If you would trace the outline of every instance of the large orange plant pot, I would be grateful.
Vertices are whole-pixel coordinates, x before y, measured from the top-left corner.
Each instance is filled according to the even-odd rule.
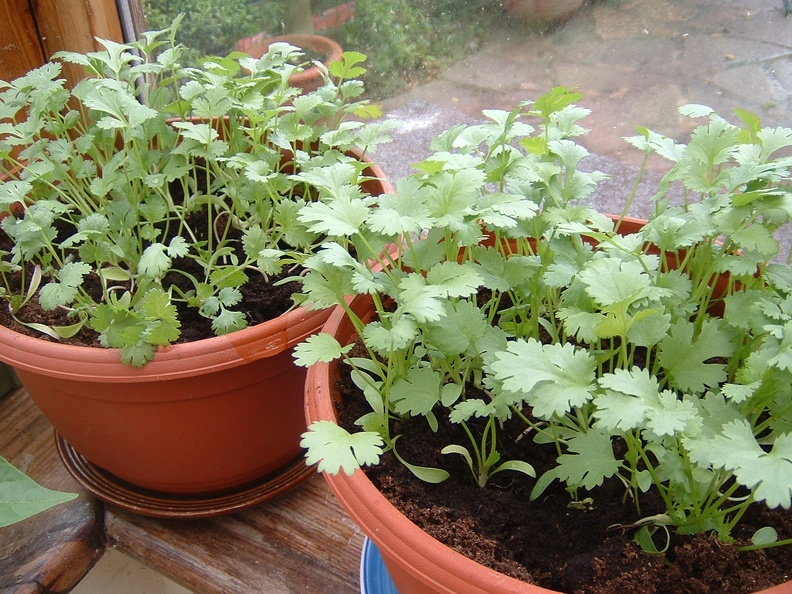
[[[300,435],[306,428],[303,411],[305,370],[293,364],[293,347],[321,329],[331,310],[314,311],[298,308],[275,319],[231,334],[161,348],[142,369],[121,364],[118,350],[60,344],[26,336],[0,325],[0,360],[14,367],[28,393],[65,442],[89,463],[134,487],[163,493],[190,496],[213,495],[239,489],[301,461]],[[374,178],[360,184],[373,195],[394,191],[380,167],[365,159],[369,164],[365,174]],[[168,516],[167,510],[156,508],[155,513]]]
[[[383,496],[361,470],[357,469],[352,476],[324,474],[325,479],[344,509],[378,548],[390,576],[399,592],[406,594],[563,594],[508,577],[473,561],[436,540],[410,521]],[[337,420],[336,406],[341,396],[335,386],[339,377],[338,360],[331,363],[318,363],[309,368],[306,386],[305,411],[308,424],[318,420]],[[354,328],[343,310],[337,308],[331,315],[323,331],[336,337],[341,344],[349,344],[356,339]],[[352,310],[365,321],[375,313],[368,296],[356,296],[350,303]],[[789,581],[756,594],[792,594],[792,581]],[[626,227],[632,227],[632,220]]]
[[[121,364],[117,350],[63,345],[22,335],[0,326],[0,358],[14,368],[35,403],[65,441],[91,463],[134,486],[169,493],[210,493],[236,488],[279,470],[300,456],[299,437],[305,426],[302,416],[301,397],[305,375],[291,363],[291,347],[319,330],[330,311],[308,312],[300,308],[271,321],[232,334],[163,348],[150,363],[139,369]]]

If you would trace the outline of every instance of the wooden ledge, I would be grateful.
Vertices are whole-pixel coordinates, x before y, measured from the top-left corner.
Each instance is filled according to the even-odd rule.
[[[16,524],[0,529],[0,592],[20,594],[57,593],[67,592],[77,584],[101,556],[104,550],[102,524],[103,506],[81,489],[64,468],[56,453],[52,428],[39,412],[23,389],[19,388],[0,398],[0,454],[39,483],[51,489],[82,493],[78,498]]]
[[[108,506],[105,519],[108,544],[143,562],[188,588],[206,594],[247,594],[251,592],[355,594],[360,592],[358,578],[363,535],[339,505],[321,477],[316,475],[284,495],[238,514],[200,520],[161,520],[143,517]]]
[[[359,590],[359,565],[364,536],[339,505],[321,477],[316,475],[282,496],[238,514],[200,520],[161,520],[139,516],[110,505],[102,505],[82,490],[68,474],[57,455],[53,431],[22,388],[0,399],[0,454],[43,485],[55,489],[81,492],[81,497],[15,525],[0,529],[0,594],[66,593],[80,581],[102,554],[105,544],[116,548],[195,591],[208,594],[248,594],[252,592],[358,594]]]

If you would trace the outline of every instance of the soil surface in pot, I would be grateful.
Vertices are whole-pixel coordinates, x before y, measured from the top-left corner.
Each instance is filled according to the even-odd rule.
[[[297,274],[293,272],[271,277],[250,273],[248,282],[239,288],[243,298],[235,309],[245,312],[250,327],[276,318],[293,307],[292,294],[299,290],[299,282],[277,284],[280,279]],[[199,314],[196,308],[188,308],[180,300],[176,304],[182,333],[176,343],[188,342],[216,336],[211,327],[211,320]],[[18,317],[28,323],[37,323],[50,326],[64,326],[76,322],[65,309],[45,311],[39,305],[35,297],[19,311]],[[45,334],[21,324],[12,316],[6,305],[0,308],[0,324],[19,333],[45,340],[55,341]],[[101,347],[97,333],[86,326],[73,337],[59,340],[62,344]],[[177,284],[185,291],[192,289],[183,276],[174,273],[171,278],[163,278],[163,285]],[[87,277],[85,287],[88,292],[98,297],[101,293],[98,277],[94,276]],[[192,262],[182,262],[178,266],[198,278],[203,277],[203,271]],[[0,250],[10,250],[10,238],[0,230]],[[18,273],[10,273],[8,277],[13,288],[19,286],[21,280]],[[42,285],[49,280],[45,277],[42,281]]]
[[[494,476],[485,488],[478,488],[461,456],[439,454],[439,450],[450,442],[470,447],[468,439],[460,427],[438,417],[440,429],[434,434],[422,418],[394,427],[393,435],[409,432],[410,437],[398,440],[398,454],[413,464],[445,468],[452,476],[437,486],[419,481],[388,452],[380,465],[365,471],[377,488],[405,515],[433,537],[478,562],[517,579],[570,594],[735,594],[752,593],[791,579],[792,545],[744,553],[708,534],[674,537],[664,555],[645,554],[632,540],[635,531],[627,527],[639,518],[662,512],[659,502],[644,498],[639,516],[620,482],[613,480],[591,492],[579,491],[576,502],[557,481],[534,503],[528,498],[535,480],[508,470]],[[536,446],[525,430],[525,424],[511,421],[501,429],[497,437],[502,459],[519,459],[531,462],[539,476],[554,463],[555,455],[549,446]],[[733,533],[737,545],[750,544],[750,535],[763,526],[774,526],[780,539],[792,538],[792,512],[770,510],[756,504]],[[344,400],[339,409],[339,422],[350,431],[360,430],[353,421],[370,411],[362,395],[345,375],[338,383]],[[657,546],[663,548],[663,538],[657,537]]]

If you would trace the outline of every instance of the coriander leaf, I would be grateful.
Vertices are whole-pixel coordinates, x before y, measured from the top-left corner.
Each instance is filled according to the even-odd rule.
[[[667,336],[671,323],[671,315],[658,308],[648,310],[641,310],[633,317],[630,323],[630,327],[627,333],[627,337],[631,343],[643,347],[651,347],[657,344]]]
[[[297,247],[302,246],[308,246],[312,244],[316,241],[317,237],[315,233],[310,232],[304,224],[298,220],[298,215],[306,203],[301,200],[293,199],[279,202],[276,207],[273,217],[273,222],[276,228],[280,228],[284,234],[283,238],[289,245]]]
[[[761,386],[761,382],[757,381],[749,384],[735,384],[727,383],[722,386],[722,394],[731,401],[738,404],[751,398]]]
[[[488,417],[497,414],[497,408],[490,402],[486,402],[480,399],[468,399],[456,404],[450,414],[449,418],[454,423],[458,423],[465,422],[472,417]]]
[[[315,309],[331,307],[341,303],[346,296],[356,293],[352,284],[352,275],[350,271],[341,269],[313,260],[309,271],[303,278],[302,291],[308,296],[307,304]]]
[[[335,199],[342,196],[351,197],[348,193],[350,188],[354,188],[353,181],[355,176],[356,170],[355,166],[350,163],[336,163],[332,165],[303,170],[294,176],[295,178],[306,181],[310,184],[325,190]]]
[[[618,369],[612,373],[605,374],[600,380],[600,385],[607,390],[595,400],[597,409],[594,414],[597,419],[597,426],[613,431],[617,429],[625,432],[644,427],[657,437],[670,436],[687,431],[696,432],[700,426],[700,420],[695,407],[689,400],[680,400],[674,392],[668,390],[660,391],[657,381],[647,370],[634,367],[630,371]]]
[[[694,338],[694,324],[681,320],[671,327],[668,337],[661,342],[657,360],[667,373],[671,386],[686,392],[702,393],[707,387],[716,387],[727,378],[723,363],[707,363],[710,359],[717,358],[728,359],[733,353],[735,348],[730,338],[729,331],[717,320],[711,319],[704,322],[699,336]]]
[[[261,249],[256,254],[255,258],[256,266],[265,274],[277,274],[283,269],[282,259],[285,255],[284,251],[276,249]]]
[[[350,477],[356,469],[364,465],[373,465],[378,463],[383,451],[383,439],[378,433],[360,432],[351,434],[331,421],[323,420],[314,422],[308,427],[308,431],[302,434],[301,447],[307,448],[306,461],[308,465],[318,464],[318,472],[327,472],[331,474],[337,474],[342,470]]]
[[[397,194],[386,194],[378,197],[378,208],[372,210],[369,225],[374,231],[388,235],[393,235],[407,233],[418,233],[432,225],[432,219],[424,199],[426,192],[422,192],[420,188],[420,181],[414,178],[407,178],[397,183]]]
[[[462,297],[473,295],[477,290],[482,280],[471,263],[460,264],[449,260],[435,265],[426,274],[427,283],[445,297]]]
[[[685,396],[685,400],[689,401],[696,407],[698,416],[701,421],[700,430],[696,433],[689,432],[683,438],[683,442],[688,451],[690,460],[703,468],[709,468],[711,465],[709,461],[713,442],[712,438],[719,434],[725,425],[741,417],[740,411],[735,404],[726,400],[723,395],[712,392],[708,392],[703,398],[696,396]]]
[[[171,259],[166,253],[167,248],[164,244],[158,243],[153,243],[146,248],[141,256],[137,267],[140,274],[154,279],[161,278],[167,272],[171,265]]]
[[[399,282],[399,296],[400,306],[403,311],[410,314],[420,323],[431,322],[440,320],[445,312],[443,304],[445,295],[442,287],[428,285],[425,278],[421,275],[416,273],[411,273]]]
[[[216,335],[223,335],[243,329],[247,326],[247,319],[244,312],[229,310],[223,307],[219,315],[213,319],[211,325],[212,329]]]
[[[669,390],[665,390],[659,394],[657,403],[652,408],[648,415],[646,426],[653,434],[660,437],[677,435],[687,431],[696,432],[700,424],[700,420],[692,403],[688,400],[680,400],[674,392]]]
[[[79,288],[82,285],[84,276],[91,272],[91,266],[84,262],[67,262],[61,269],[59,275],[59,282],[49,282],[40,289],[39,294],[39,301],[43,309],[48,310],[53,310],[59,306],[64,305],[70,305],[78,294]]]
[[[226,307],[231,307],[241,302],[242,298],[242,294],[237,287],[223,287],[218,294],[218,298],[221,304]]]
[[[559,308],[557,315],[559,319],[563,321],[565,330],[569,335],[573,335],[580,341],[591,344],[597,342],[600,338],[597,329],[605,318],[602,313],[594,312],[589,312],[575,306]]]
[[[330,334],[322,332],[308,338],[303,342],[295,346],[294,351],[295,364],[304,367],[309,367],[318,362],[329,362],[338,358],[351,349],[353,345],[349,345],[342,347],[338,341]]]
[[[255,160],[257,161],[247,162],[244,164],[245,176],[251,181],[263,183],[266,183],[276,177],[276,173],[271,164],[264,160]]]
[[[594,302],[603,307],[624,303],[630,304],[651,295],[650,278],[645,272],[640,262],[636,260],[621,262],[615,259],[609,258],[591,261],[580,273],[579,277],[586,285],[586,292]]]
[[[554,470],[555,475],[570,486],[579,487],[589,490],[601,485],[604,479],[612,476],[619,470],[620,464],[614,455],[609,435],[603,432],[592,430],[588,432],[576,435],[568,441],[568,452],[558,457],[558,465]]]
[[[663,213],[649,222],[642,230],[643,237],[663,251],[676,252],[679,248],[692,246],[702,241],[706,236],[708,226],[697,220],[683,217],[675,211],[671,210]]]
[[[178,339],[180,324],[178,320],[178,313],[175,305],[171,302],[169,294],[159,288],[150,288],[143,296],[135,308],[136,312],[140,314],[144,328],[141,337],[148,343],[155,345],[168,345]]]
[[[419,329],[412,316],[394,314],[390,319],[387,326],[379,321],[371,322],[364,327],[363,335],[365,343],[382,355],[386,356],[400,349],[407,348],[419,336]]]
[[[466,353],[474,356],[478,354],[476,348],[477,342],[486,335],[490,327],[482,311],[474,304],[467,301],[453,302],[446,301],[445,306],[446,314],[438,323],[429,323],[426,335],[426,339],[430,346],[436,348],[446,355],[456,355]]]
[[[768,340],[765,349],[765,353],[773,355],[767,360],[768,365],[773,366],[785,371],[792,371],[792,321],[788,321],[782,326],[778,327],[775,333],[771,332],[771,336]]]
[[[359,264],[347,249],[337,243],[328,243],[323,243],[320,250],[316,253],[316,257],[322,261],[337,267],[353,269],[359,266]]]
[[[597,426],[602,427],[610,431],[618,430],[626,432],[642,426],[653,403],[658,400],[659,388],[657,381],[647,370],[634,367],[630,370],[618,369],[611,373],[604,374],[598,382],[606,391],[595,399],[596,409],[594,415],[597,419]]]
[[[335,199],[329,204],[318,202],[307,204],[300,212],[298,217],[300,221],[309,225],[309,230],[316,233],[322,233],[337,236],[350,236],[359,232],[369,215],[369,207],[373,199],[366,199],[352,198],[348,196],[343,196]]]
[[[485,172],[475,169],[464,169],[453,173],[444,171],[432,179],[435,184],[432,192],[427,195],[426,203],[431,216],[435,219],[435,226],[447,226],[453,230],[460,228],[469,215],[469,208],[479,189],[485,182]]]
[[[0,211],[6,211],[10,210],[12,205],[16,203],[24,204],[28,199],[28,195],[32,189],[32,184],[28,181],[20,181],[10,179],[0,183]]]
[[[515,227],[520,221],[529,220],[535,217],[539,207],[535,202],[529,200],[522,196],[497,192],[485,195],[477,205],[482,223],[487,227],[489,226],[501,229]]]
[[[430,368],[411,368],[408,372],[407,377],[397,379],[393,384],[390,391],[390,400],[396,413],[414,416],[420,415],[425,416],[432,412],[433,407],[441,401],[442,395],[442,376]]]
[[[757,132],[758,139],[762,146],[761,160],[768,159],[776,151],[782,148],[792,146],[792,129],[785,127],[772,128],[766,127]]]
[[[534,408],[534,413],[537,417],[548,420],[555,416],[563,415],[574,407],[579,407],[592,399],[596,388],[595,375],[597,364],[593,356],[586,350],[576,348],[570,344],[555,344],[543,345],[537,340],[531,338],[527,340],[520,339],[510,344],[506,352],[496,353],[490,367],[495,379],[502,384],[504,389],[518,395],[523,395],[525,401]]]
[[[189,253],[190,245],[183,236],[174,236],[170,242],[167,249],[167,254],[172,258],[186,257]]]
[[[505,292],[517,287],[524,285],[534,277],[540,269],[541,263],[537,257],[523,256],[512,256],[508,259],[493,247],[476,246],[472,253],[476,269],[482,279],[481,284],[495,291]]]
[[[748,422],[743,419],[733,421],[725,425],[720,435],[713,438],[710,453],[710,462],[716,468],[721,467],[734,472],[738,482],[753,491],[757,501],[765,501],[768,507],[773,508],[780,506],[787,510],[792,502],[792,434],[784,434],[777,438],[770,451],[766,452],[757,441]]]
[[[215,263],[209,276],[209,282],[218,289],[229,288],[236,288],[246,283],[248,278],[243,269],[238,266],[232,265],[223,266]]]
[[[123,364],[135,367],[141,367],[154,358],[155,353],[155,349],[153,345],[141,342],[130,344],[125,345],[120,348],[120,357]]]

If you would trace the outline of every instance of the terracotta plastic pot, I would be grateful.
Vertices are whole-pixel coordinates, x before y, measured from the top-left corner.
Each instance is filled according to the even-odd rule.
[[[221,492],[242,487],[295,462],[301,456],[300,437],[305,428],[303,401],[305,371],[293,364],[292,347],[320,330],[330,313],[299,308],[276,319],[223,336],[160,348],[153,360],[140,369],[121,364],[118,350],[65,345],[26,336],[0,326],[0,360],[12,366],[37,406],[70,446],[94,465],[135,486],[166,493],[195,495]],[[376,195],[393,190],[380,168],[372,164],[365,173],[381,179],[363,182],[364,189]]]
[[[299,436],[304,429],[300,400],[303,375],[291,362],[291,348],[319,329],[329,313],[297,310],[274,320],[228,335],[164,348],[143,369],[122,365],[116,350],[56,344],[22,335],[0,326],[1,359],[13,366],[32,399],[61,436],[86,459],[124,481],[143,488],[170,493],[209,493],[235,488],[277,471],[300,455]]]
[[[325,479],[342,506],[367,536],[376,544],[390,576],[399,592],[413,594],[560,594],[554,591],[511,578],[483,566],[453,550],[422,531],[388,501],[359,468],[351,476],[323,474]],[[306,384],[305,412],[308,425],[318,420],[337,421],[336,408],[341,396],[335,386],[339,377],[338,361],[328,363],[317,363],[309,369]],[[341,344],[349,344],[356,339],[354,328],[343,310],[338,308],[331,315],[323,331],[335,336]],[[350,301],[351,309],[366,322],[374,316],[374,310],[369,296],[357,296]],[[792,581],[789,581],[756,594],[792,594]],[[624,233],[634,232],[643,221],[630,219],[620,227]]]
[[[570,16],[582,6],[584,0],[503,0],[504,8],[510,16],[519,20],[528,25],[535,25],[550,24],[562,21]]]
[[[290,34],[273,37],[268,37],[260,33],[251,37],[241,40],[235,45],[235,49],[246,52],[252,56],[258,58],[265,54],[273,43],[280,42],[285,42],[309,52],[326,56],[320,61],[326,65],[333,61],[341,59],[343,51],[340,45],[332,39],[317,34]],[[306,93],[316,90],[323,82],[322,74],[316,66],[310,65],[302,72],[292,75],[289,79],[289,84],[296,88],[300,88]]]

